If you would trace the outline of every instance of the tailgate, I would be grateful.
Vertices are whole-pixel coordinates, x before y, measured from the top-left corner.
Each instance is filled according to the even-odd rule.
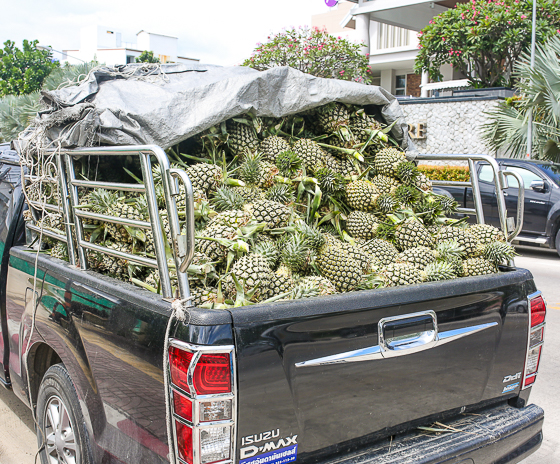
[[[232,311],[237,352],[238,386],[238,456],[242,462],[289,462],[297,455],[298,462],[317,459],[323,453],[348,452],[375,439],[405,429],[410,421],[497,398],[504,399],[519,394],[519,380],[503,382],[506,376],[514,377],[523,370],[527,340],[528,312],[526,296],[534,290],[531,274],[523,269],[501,274],[373,291],[358,292],[267,306],[261,305]],[[288,454],[278,453],[269,456],[274,450],[285,450]]]

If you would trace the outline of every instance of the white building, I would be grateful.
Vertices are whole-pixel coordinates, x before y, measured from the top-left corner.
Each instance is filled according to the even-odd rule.
[[[312,17],[312,25],[320,27],[326,27],[329,33],[346,35],[351,39],[365,44],[363,53],[369,53],[369,60],[376,83],[396,95],[421,96],[420,85],[428,83],[428,75],[419,76],[413,72],[414,63],[418,50],[418,32],[426,26],[432,18],[459,3],[463,3],[469,0],[446,0],[442,1],[420,0],[349,0],[341,2],[328,13]],[[464,78],[446,64],[441,70],[445,81]]]
[[[121,33],[113,29],[102,26],[94,25],[81,28],[80,33],[80,50],[63,50],[62,63],[79,64],[83,62],[89,62],[95,59],[99,62],[110,66],[134,63],[136,58],[144,51],[152,51],[159,58],[161,63],[187,63],[198,62],[198,59],[178,56],[178,39],[174,37],[151,33],[143,30],[137,33],[135,43],[123,42]]]

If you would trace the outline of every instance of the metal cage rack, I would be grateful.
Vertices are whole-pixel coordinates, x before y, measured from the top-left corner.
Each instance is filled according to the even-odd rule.
[[[46,179],[52,183],[58,182],[60,188],[62,211],[56,206],[34,201],[29,202],[33,210],[63,213],[66,234],[58,234],[46,228],[41,228],[28,222],[27,227],[33,231],[67,243],[70,265],[79,265],[83,270],[88,269],[87,250],[95,251],[142,265],[158,269],[163,297],[168,298],[178,297],[185,298],[190,295],[187,270],[194,254],[194,210],[192,184],[184,170],[170,168],[169,158],[159,146],[140,146],[107,147],[64,150],[57,150],[56,155],[59,179]],[[84,237],[83,219],[92,219],[147,230],[152,229],[156,259],[120,251],[87,241]],[[140,221],[80,210],[79,187],[96,188],[119,191],[145,193],[148,205],[149,221]],[[86,156],[139,156],[143,183],[116,183],[76,179],[75,161]],[[168,263],[158,208],[152,171],[152,157],[161,169],[165,202],[171,234],[171,247],[173,255],[173,264]],[[186,198],[185,226],[181,229],[177,208],[176,198],[180,191],[178,181],[184,185]],[[176,269],[178,295],[173,294],[170,276],[170,269],[173,265]],[[25,175],[26,180],[35,180],[30,176]]]
[[[64,214],[65,234],[58,234],[46,228],[41,228],[28,222],[27,227],[33,231],[67,243],[70,264],[88,269],[87,250],[100,252],[138,264],[159,269],[163,298],[186,297],[190,295],[187,270],[194,254],[194,209],[192,183],[184,170],[171,168],[168,157],[160,147],[152,145],[140,146],[107,147],[60,150],[56,153],[59,179],[45,179],[52,184],[58,182],[61,194],[62,212],[59,207],[40,202],[30,201],[30,206],[37,211],[50,211]],[[520,232],[523,222],[524,207],[523,180],[517,173],[501,171],[494,158],[484,155],[421,155],[416,156],[418,161],[467,161],[470,172],[470,182],[444,181],[432,181],[434,186],[449,186],[472,187],[474,208],[459,208],[459,214],[475,214],[479,223],[485,223],[475,161],[484,161],[492,167],[498,208],[502,230],[507,231],[507,241],[511,242]],[[83,219],[91,219],[144,229],[153,231],[156,259],[119,251],[84,240]],[[83,211],[79,207],[79,187],[100,188],[111,190],[146,193],[150,221],[140,221]],[[139,156],[143,183],[115,183],[76,179],[74,161],[85,156]],[[171,233],[171,243],[174,265],[177,272],[178,295],[173,295],[170,276],[170,266],[166,257],[164,241],[159,214],[152,171],[152,157],[159,165],[161,170],[165,201]],[[515,177],[519,185],[517,217],[514,226],[509,228],[503,190],[508,188],[507,176]],[[179,221],[176,198],[179,193],[178,181],[184,185],[186,198],[185,224],[182,230]],[[25,175],[26,180],[34,180],[31,176]]]

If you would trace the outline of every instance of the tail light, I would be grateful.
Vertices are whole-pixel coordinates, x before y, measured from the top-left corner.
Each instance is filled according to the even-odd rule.
[[[174,433],[176,453],[181,463],[194,464],[232,463],[235,455],[235,413],[236,407],[233,346],[213,347],[194,345],[171,339],[169,351],[169,360],[171,384],[170,389],[172,413],[175,422]]]
[[[528,296],[530,316],[530,325],[528,339],[527,351],[524,371],[522,388],[524,389],[530,386],[535,382],[542,352],[542,346],[544,342],[544,335],[546,311],[546,304],[541,292],[537,292]]]

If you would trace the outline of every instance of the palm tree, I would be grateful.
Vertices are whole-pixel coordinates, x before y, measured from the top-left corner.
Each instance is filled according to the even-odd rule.
[[[506,154],[515,158],[524,157],[527,153],[528,129],[528,117],[531,109],[534,121],[532,138],[534,155],[539,158],[560,162],[560,38],[554,37],[542,45],[538,46],[535,55],[535,64],[532,70],[530,64],[530,57],[526,52],[515,66],[515,74],[517,81],[518,96],[508,100],[491,111],[487,113],[490,121],[483,126],[483,136],[491,150],[505,149]]]
[[[8,141],[16,139],[19,133],[32,123],[37,113],[41,108],[40,100],[41,96],[40,92],[32,92],[34,93],[23,95],[9,95],[0,99],[0,140]],[[83,79],[88,74],[88,70],[92,69],[99,63],[94,62],[81,65],[69,65],[55,69],[51,73],[45,80],[43,84],[43,90],[53,90],[65,86],[74,85]]]

